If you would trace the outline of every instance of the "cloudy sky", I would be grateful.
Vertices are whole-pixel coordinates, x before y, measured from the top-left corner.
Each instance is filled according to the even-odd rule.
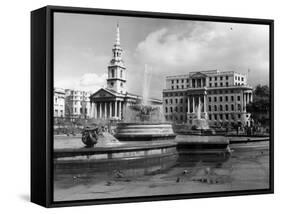
[[[192,71],[210,70],[214,69],[223,70],[232,70],[246,74],[250,68],[249,83],[254,86],[258,84],[268,84],[269,80],[269,27],[265,25],[259,25],[224,23],[190,21],[161,19],[92,15],[61,13],[55,13],[54,24],[54,85],[58,87],[94,91],[106,85],[107,67],[112,56],[112,49],[116,33],[116,26],[118,22],[120,27],[121,45],[123,49],[123,59],[127,68],[127,86],[129,92],[141,94],[144,75],[144,67],[147,63],[151,81],[150,84],[151,96],[160,98],[162,90],[165,86],[165,75],[186,74]]]

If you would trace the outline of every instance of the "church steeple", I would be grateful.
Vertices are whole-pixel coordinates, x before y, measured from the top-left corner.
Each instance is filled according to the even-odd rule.
[[[116,36],[112,51],[113,55],[108,67],[108,71],[107,88],[115,91],[119,93],[126,93],[126,68],[124,64],[124,62],[122,58],[122,53],[123,51],[120,45],[120,35],[119,24],[117,24],[116,31]]]
[[[119,25],[117,22],[116,35],[116,40],[115,45],[120,45],[120,36]]]

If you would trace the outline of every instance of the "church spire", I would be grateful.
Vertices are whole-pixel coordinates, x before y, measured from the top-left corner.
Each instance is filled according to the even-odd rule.
[[[123,51],[120,45],[120,38],[119,23],[117,23],[116,30],[116,38],[115,42],[113,46],[112,53],[113,53],[112,58],[110,61],[108,68],[107,88],[116,92],[122,94],[126,93],[126,68],[124,64],[124,62],[122,58],[122,53]]]
[[[116,40],[115,45],[120,45],[120,34],[119,27],[119,23],[117,23],[116,32]]]

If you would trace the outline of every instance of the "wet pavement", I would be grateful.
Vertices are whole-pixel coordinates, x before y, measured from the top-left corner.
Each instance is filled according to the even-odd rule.
[[[152,166],[147,166],[147,169],[143,169],[140,175],[140,169],[134,168],[129,170],[115,169],[105,170],[107,169],[95,170],[86,169],[84,170],[59,171],[54,173],[54,200],[59,201],[108,198],[159,195],[208,192],[216,192],[242,190],[265,189],[269,188],[269,141],[248,144],[251,146],[246,148],[246,144],[233,146],[231,154],[227,155],[211,154],[181,155],[168,165],[170,167],[152,169]],[[71,138],[73,142],[79,138]]]

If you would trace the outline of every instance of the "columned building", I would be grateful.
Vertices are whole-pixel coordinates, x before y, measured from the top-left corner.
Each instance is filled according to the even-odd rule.
[[[96,119],[113,119],[120,120],[122,119],[126,109],[128,106],[136,104],[141,102],[141,98],[136,95],[131,94],[127,93],[125,94],[116,92],[112,90],[106,88],[102,88],[95,93],[91,95],[91,116]]]
[[[123,51],[120,44],[120,34],[119,27],[117,24],[116,33],[116,39],[112,51],[112,57],[107,68],[107,75],[108,75],[106,88],[102,88],[98,90],[98,91],[91,95],[90,99],[91,105],[91,117],[95,119],[109,119],[122,120],[128,106],[136,104],[141,103],[142,97],[134,94],[128,93],[126,85],[127,80],[126,77],[126,68],[124,62],[122,58]],[[157,99],[150,99],[149,101],[154,105],[158,105],[162,106],[162,101]]]
[[[192,124],[192,120],[199,117],[207,119],[214,123],[233,123],[237,122],[246,125],[250,125],[250,115],[246,110],[246,105],[252,101],[252,87],[247,84],[246,76],[233,71],[224,71],[213,70],[209,71],[190,72],[188,75],[178,75],[166,77],[166,89],[163,90],[163,101],[165,115],[166,119],[178,123],[185,123]]]

